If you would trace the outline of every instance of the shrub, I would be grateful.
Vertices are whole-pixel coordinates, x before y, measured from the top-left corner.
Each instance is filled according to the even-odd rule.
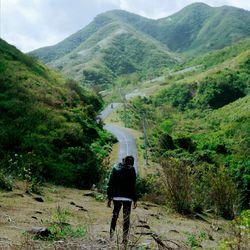
[[[222,241],[218,249],[224,250],[229,249],[249,249],[249,244],[250,224],[250,210],[243,210],[240,215],[235,218],[231,223],[230,232],[230,234],[228,238]]]
[[[199,85],[196,98],[194,98],[194,102],[195,106],[205,107],[210,107],[214,109],[219,108],[236,100],[241,97],[246,96],[246,86],[244,77],[240,74],[236,72],[232,72],[228,70],[229,71],[220,72],[215,75],[208,77]]]
[[[229,174],[227,170],[224,166],[220,166],[214,171],[209,171],[207,175],[208,180],[210,185],[208,194],[212,202],[215,207],[217,213],[225,218],[226,218],[230,219],[234,217],[234,208],[237,203],[239,200],[239,196],[238,192],[237,187],[231,176]]]
[[[71,238],[77,238],[82,237],[86,235],[86,231],[85,227],[79,227],[73,228],[68,222],[71,215],[71,214],[68,209],[64,209],[59,206],[58,206],[55,211],[52,212],[50,220],[51,220],[50,225],[47,229],[51,232],[50,233],[47,237],[36,236],[35,239],[46,240],[54,241],[57,240]]]
[[[185,107],[189,104],[193,97],[194,93],[195,93],[197,88],[196,83],[193,84],[174,84],[170,87],[165,90],[161,91],[159,95],[155,97],[155,103],[157,106],[162,104],[165,102],[169,103],[173,106],[178,108],[183,111]]]
[[[0,172],[0,189],[8,191],[12,191],[12,179],[8,176],[6,176],[1,170]]]
[[[187,137],[180,137],[175,139],[175,144],[176,144],[181,148],[185,150],[186,150],[191,153],[195,151],[196,146],[194,142],[193,142],[191,138]]]
[[[160,150],[172,150],[176,148],[174,144],[173,138],[168,134],[164,133],[160,135],[159,136],[159,146]]]
[[[166,188],[167,200],[173,208],[177,211],[181,213],[187,213],[191,212],[192,194],[192,178],[190,165],[187,163],[178,159],[170,158],[161,162],[162,167],[164,176],[163,180]]]
[[[229,174],[227,169],[223,166],[217,166],[206,164],[196,166],[187,161],[174,158],[170,158],[162,161],[161,163],[163,171],[163,181],[165,186],[167,198],[166,199],[173,208],[178,212],[182,213],[201,212],[205,209],[209,209],[213,208],[216,213],[217,214],[225,218],[230,219],[234,217],[236,211],[235,210],[239,205],[240,197],[240,193],[234,180]]]
[[[162,186],[162,182],[161,184],[159,173],[156,172],[156,173],[145,175],[147,176],[142,177],[138,176],[137,178],[136,189],[138,198],[140,198],[143,200],[151,202],[158,204],[164,204],[165,202],[165,196],[164,189]]]

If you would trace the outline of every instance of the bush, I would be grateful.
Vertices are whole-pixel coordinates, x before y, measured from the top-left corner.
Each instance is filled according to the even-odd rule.
[[[170,159],[161,161],[161,164],[163,169],[164,179],[165,189],[166,187],[167,200],[173,208],[177,211],[181,213],[191,213],[192,193],[192,178],[190,165],[187,163],[174,158],[170,158]]]
[[[168,134],[164,133],[162,134],[160,134],[159,137],[159,148],[162,152],[163,149],[164,151],[167,150],[172,150],[176,148],[174,144],[173,138]]]
[[[208,195],[210,198],[215,208],[217,214],[221,215],[225,218],[231,219],[234,217],[235,213],[234,209],[237,204],[238,201],[239,203],[239,196],[238,192],[237,187],[232,178],[229,174],[227,170],[224,166],[221,166],[214,171],[209,171],[207,175],[207,176],[209,183],[209,190]]]
[[[249,244],[250,224],[250,210],[243,210],[240,215],[235,218],[231,223],[230,234],[228,238],[222,241],[218,249],[224,250],[229,249],[249,249]]]
[[[159,95],[155,97],[155,103],[157,106],[162,104],[166,102],[171,104],[174,107],[176,107],[182,110],[189,104],[192,99],[194,94],[196,91],[197,87],[196,83],[192,84],[174,84],[170,87],[165,90],[161,91]]]
[[[200,212],[206,209],[213,209],[219,215],[225,218],[230,219],[234,217],[236,208],[239,204],[240,198],[239,191],[236,184],[233,179],[229,174],[227,169],[223,166],[217,167],[213,165],[204,164],[195,166],[187,161],[173,158],[170,158],[161,162],[163,170],[163,181],[165,185],[166,193],[166,199],[169,203],[176,211],[181,213]]]
[[[12,191],[12,179],[4,174],[1,170],[0,173],[0,189],[8,191]]]
[[[161,184],[159,173],[152,173],[154,174],[149,174],[144,177],[142,177],[138,176],[137,178],[136,189],[138,198],[139,198],[146,201],[152,202],[158,204],[164,204],[165,202],[165,196],[164,189],[162,186],[162,182]]]
[[[86,228],[81,226],[82,227],[77,227],[73,228],[68,222],[70,218],[72,215],[68,209],[64,209],[58,206],[54,212],[53,210],[51,216],[50,221],[50,225],[47,229],[51,232],[50,233],[47,237],[35,236],[35,239],[41,240],[56,241],[69,238],[80,238],[85,236],[86,234]]]
[[[205,107],[210,107],[214,109],[219,108],[236,100],[241,97],[246,96],[246,85],[245,80],[243,76],[237,72],[233,72],[228,70],[229,71],[220,72],[215,75],[208,77],[199,85],[196,98],[194,98],[194,102],[195,106]]]

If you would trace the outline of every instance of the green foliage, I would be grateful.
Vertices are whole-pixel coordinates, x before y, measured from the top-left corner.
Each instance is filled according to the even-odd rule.
[[[230,175],[227,169],[223,166],[216,167],[212,165],[195,165],[191,162],[187,160],[182,160],[174,158],[170,158],[167,160],[163,159],[161,163],[163,170],[162,180],[164,183],[166,191],[166,201],[177,211],[181,213],[200,212],[207,208],[214,209],[215,213],[226,218],[233,218],[235,213],[234,208],[235,206],[239,205],[239,200],[240,196],[239,191],[233,179]]]
[[[201,242],[207,238],[206,233],[202,231],[197,234],[198,233],[189,233],[188,231],[187,236],[187,241],[186,239],[187,244],[193,249],[196,249],[196,247],[201,247]]]
[[[105,87],[105,86],[110,85],[113,79],[112,74],[111,76],[108,72],[107,74],[107,70],[98,69],[86,68],[88,69],[84,69],[82,73],[83,75],[83,83],[87,84],[88,85],[101,85]]]
[[[166,190],[167,200],[172,207],[177,211],[181,213],[188,213],[191,211],[192,195],[192,187],[193,179],[190,166],[186,163],[173,158],[171,159],[162,161],[161,165],[162,165],[164,177],[163,178]]]
[[[143,195],[151,193],[155,192],[154,191],[156,176],[151,174],[144,177],[140,177],[138,174],[137,178],[136,187],[138,198],[144,197],[143,196]]]
[[[33,189],[35,181],[51,181],[58,184],[81,187],[91,187],[93,183],[97,183],[102,175],[102,159],[107,156],[110,147],[105,145],[111,143],[110,135],[103,132],[102,125],[97,123],[96,116],[102,105],[101,99],[98,95],[87,90],[76,82],[71,80],[65,82],[57,75],[42,65],[33,61],[31,66],[27,61],[29,57],[23,54],[12,46],[0,40],[1,69],[0,82],[1,97],[0,106],[0,148],[1,168],[27,181],[27,189]],[[36,69],[42,69],[42,73]]]
[[[213,111],[208,111],[198,112],[187,110],[184,112],[171,111],[175,113],[168,112],[168,120],[172,119],[172,131],[168,134],[164,132],[160,124],[150,138],[154,150],[153,159],[172,157],[181,159],[185,159],[191,164],[196,166],[202,163],[216,164],[214,170],[204,167],[204,172],[197,169],[198,179],[196,183],[201,182],[201,186],[195,186],[197,196],[193,196],[192,209],[200,211],[201,208],[208,205],[207,201],[202,200],[205,196],[210,197],[209,195],[214,196],[211,200],[213,200],[213,207],[221,214],[225,217],[232,217],[234,212],[233,209],[236,199],[244,207],[248,207],[250,178],[249,165],[249,106],[250,95],[220,109]],[[227,169],[221,169],[220,164],[227,166]],[[200,177],[204,178],[204,183]],[[226,200],[226,204],[222,203]]]
[[[220,72],[215,75],[211,77],[207,77],[199,86],[197,91],[197,95],[193,100],[196,105],[200,105],[204,107],[219,108],[242,97],[246,95],[246,87],[247,89],[246,80],[246,76],[238,72],[234,72],[227,70],[226,71]]]
[[[215,206],[217,214],[221,215],[225,218],[233,218],[234,216],[234,205],[236,205],[237,198],[239,198],[237,187],[231,176],[230,176],[228,172],[225,168],[220,166],[215,172],[209,171],[206,177],[208,180],[210,187],[209,192],[209,196],[213,202]]]
[[[6,175],[3,171],[0,170],[0,188],[1,190],[12,191],[12,179],[11,177]]]
[[[198,56],[191,60],[188,64],[189,66],[194,65],[202,65],[204,69],[206,69],[219,64],[229,59],[230,59],[234,58],[250,49],[250,39],[244,39],[238,43],[228,46],[222,49],[212,51],[204,55]]]
[[[145,40],[141,39],[136,35],[127,33],[125,33],[115,37],[112,42],[112,47],[108,48],[104,50],[104,61],[107,67],[117,76],[124,75],[128,75],[136,72],[140,73],[145,76],[146,74],[157,75],[157,72],[164,67],[168,67],[173,65],[177,62],[170,57],[166,53],[166,52],[152,44],[148,42],[150,41],[145,42]]]
[[[159,106],[165,103],[170,103],[174,107],[176,107],[182,110],[189,108],[211,108],[216,109],[228,104],[246,95],[250,84],[249,79],[249,75],[242,70],[238,71],[234,71],[226,69],[203,79],[200,83],[192,83],[174,84],[170,85],[165,89],[160,92],[154,99],[155,106]]]
[[[80,238],[85,236],[86,235],[86,231],[85,227],[79,227],[73,228],[68,222],[71,215],[71,213],[66,209],[62,209],[62,208],[58,206],[54,212],[51,215],[50,221],[51,219],[50,225],[47,229],[51,232],[50,233],[48,237],[36,237],[36,239],[52,241],[64,240],[68,238]]]
[[[157,105],[157,106],[162,104],[168,102],[175,107],[177,107],[181,110],[182,110],[189,104],[192,99],[197,87],[196,84],[184,84],[180,85],[174,84],[171,86],[170,86],[166,89],[161,91],[155,99],[155,105]]]
[[[55,224],[55,225],[50,226],[48,229],[50,230],[51,234],[50,236],[45,239],[47,240],[52,241],[56,241],[69,238],[80,238],[85,236],[86,234],[86,229],[83,227],[78,227],[75,229],[71,227],[73,226],[67,225],[66,225],[62,227]],[[44,238],[42,238],[43,239],[44,241]]]
[[[250,210],[243,210],[240,215],[235,218],[231,223],[230,233],[229,237],[223,240],[220,244],[218,249],[222,250],[231,249],[247,249],[249,245],[250,225]]]

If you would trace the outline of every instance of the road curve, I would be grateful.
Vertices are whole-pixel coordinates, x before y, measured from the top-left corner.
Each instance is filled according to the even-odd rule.
[[[134,167],[135,167],[136,172],[138,172],[137,159],[137,149],[135,139],[133,135],[125,128],[120,127],[112,124],[106,124],[104,127],[106,130],[110,132],[118,139],[119,143],[118,157],[118,161],[121,162],[124,157],[128,155],[132,155],[135,159]]]
[[[128,130],[128,129],[111,124],[107,124],[103,127],[111,133],[118,139],[119,143],[118,157],[118,161],[121,162],[124,157],[128,155],[132,155],[135,159],[134,167],[135,167],[136,172],[138,172],[137,155],[137,149],[136,142],[134,137]],[[111,105],[108,106],[100,113],[99,118],[103,120],[117,108],[122,104],[120,103],[113,103],[111,108]]]
[[[104,109],[99,115],[98,117],[102,119],[103,120],[108,117],[108,115],[112,113],[114,110],[114,109],[118,108],[121,104],[122,103],[113,103],[111,104]]]

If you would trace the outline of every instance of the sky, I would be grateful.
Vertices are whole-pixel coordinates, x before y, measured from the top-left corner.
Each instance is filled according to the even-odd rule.
[[[180,10],[186,6],[197,1],[195,0],[0,0],[0,37],[24,52],[32,51],[34,49],[55,44],[81,29],[91,22],[95,16],[103,12],[114,9],[121,9],[150,18],[155,19],[166,17]],[[214,7],[228,5],[250,10],[250,0],[198,0]]]

